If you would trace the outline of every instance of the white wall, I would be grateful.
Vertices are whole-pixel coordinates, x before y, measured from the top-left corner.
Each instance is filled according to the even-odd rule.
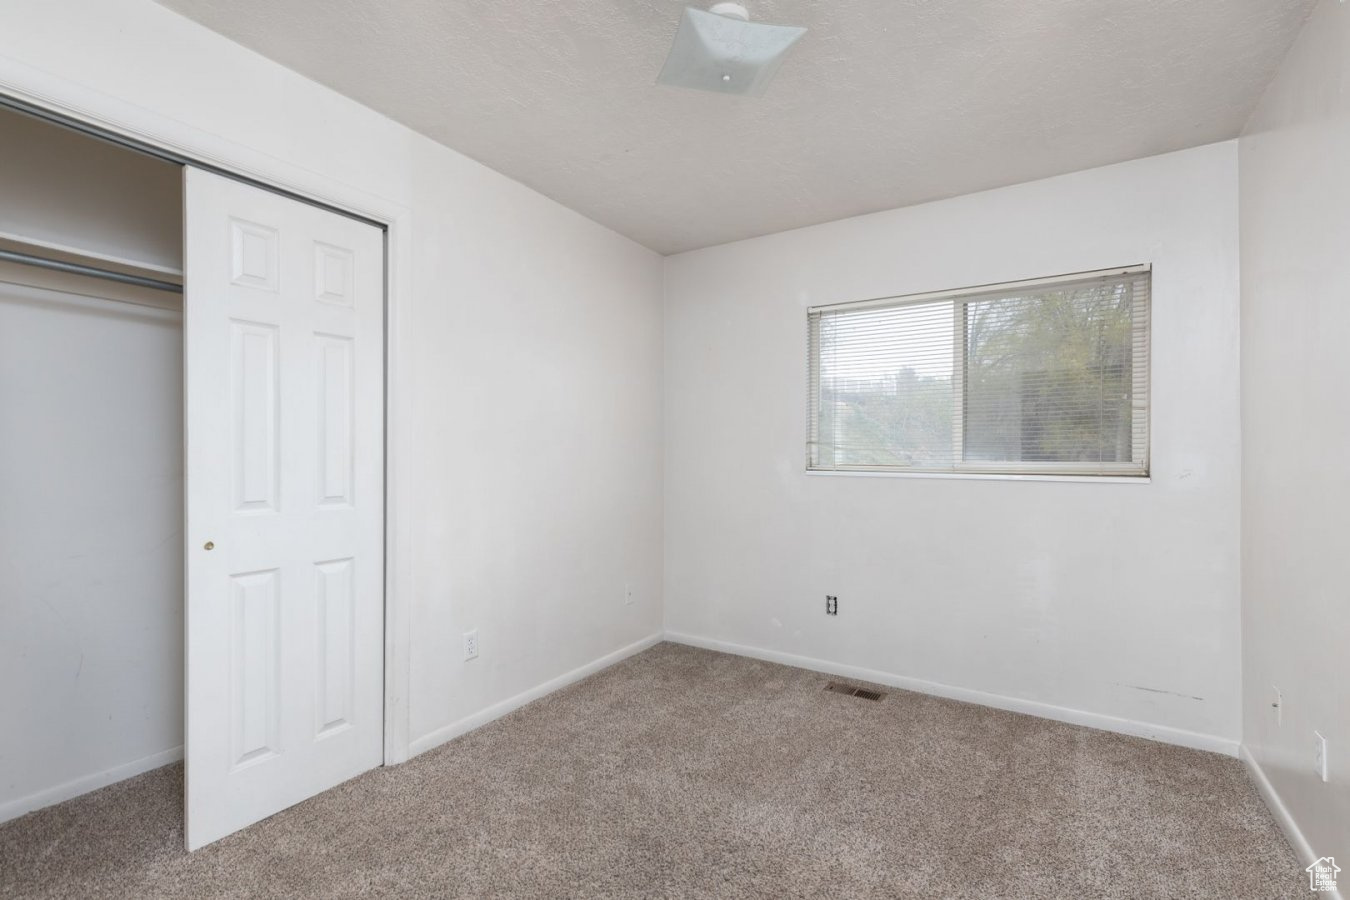
[[[40,5],[0,0],[0,82],[36,84],[65,102],[109,107],[189,144],[204,135],[229,138],[232,162],[342,183],[409,209],[410,267],[395,276],[412,282],[413,302],[401,322],[401,370],[414,384],[408,415],[415,449],[396,476],[411,487],[411,736],[416,750],[428,746],[486,710],[661,630],[661,260],[657,255],[501,176],[146,0],[106,0]],[[480,659],[462,662],[461,632],[475,626],[480,632]],[[634,604],[623,605],[625,581],[635,587]],[[9,682],[9,704],[23,683]]]
[[[1234,752],[1239,734],[1239,482],[1237,144],[1231,142],[669,257],[666,268],[666,627],[673,633],[999,695],[982,699]],[[1153,263],[1152,482],[1143,485],[820,475],[805,474],[807,306],[1136,264]],[[838,618],[823,614],[826,593],[840,597]]]
[[[1350,379],[1350,273],[1346,266],[1350,235],[1350,7],[1321,0],[1241,138],[1241,232],[1242,316],[1244,744],[1266,775],[1312,856],[1350,854],[1350,675],[1345,664],[1350,647],[1350,560],[1346,546],[1350,500],[1350,407],[1345,398]],[[1330,782],[1322,783],[1313,770],[1313,732],[1317,729],[1329,740]],[[1276,686],[1284,693],[1281,721],[1271,706]]]

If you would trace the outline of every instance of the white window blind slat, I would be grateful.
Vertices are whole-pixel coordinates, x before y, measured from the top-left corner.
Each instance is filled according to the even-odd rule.
[[[898,471],[947,473],[1147,476],[1149,441],[1149,327],[1151,272],[1146,266],[1033,281],[810,309],[809,314],[809,402],[808,469],[830,471]]]

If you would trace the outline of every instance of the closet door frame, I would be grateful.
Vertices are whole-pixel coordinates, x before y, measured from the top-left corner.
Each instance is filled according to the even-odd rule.
[[[191,165],[370,223],[384,230],[385,360],[385,476],[384,687],[383,765],[396,765],[410,757],[409,707],[412,580],[411,518],[415,497],[409,483],[413,450],[412,387],[402,348],[411,346],[412,216],[407,207],[285,162],[266,153],[21,64],[0,57],[0,104],[179,165]],[[350,135],[352,142],[360,143],[361,135]]]

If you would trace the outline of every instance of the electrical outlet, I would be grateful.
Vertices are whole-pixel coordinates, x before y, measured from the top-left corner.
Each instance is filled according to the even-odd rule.
[[[474,629],[463,634],[464,656],[465,661],[477,658],[478,654],[478,631]]]
[[[831,595],[826,595],[826,614],[832,616],[837,616],[838,612],[838,600],[837,596]]]
[[[1282,727],[1282,719],[1283,703],[1281,690],[1277,686],[1272,686],[1273,694],[1273,699],[1272,706],[1274,709],[1275,720],[1277,727]]]
[[[626,583],[624,586],[624,605],[630,605],[633,603],[634,597],[633,589],[631,583]]]
[[[1328,782],[1327,745],[1326,738],[1318,732],[1314,730],[1314,770],[1322,782]]]

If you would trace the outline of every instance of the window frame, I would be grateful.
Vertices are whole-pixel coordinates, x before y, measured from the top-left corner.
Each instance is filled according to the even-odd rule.
[[[1103,483],[1149,483],[1152,458],[1152,264],[1137,265],[929,292],[812,306],[807,309],[808,372],[806,473],[816,475],[858,475],[999,480],[1080,481]],[[1137,305],[1132,326],[1136,334],[1143,330],[1144,364],[1132,366],[1131,403],[1135,420],[1143,422],[1142,460],[1125,463],[1011,462],[965,460],[965,375],[969,356],[967,303],[1002,294],[1051,289],[1058,285],[1141,276],[1145,277],[1146,289]],[[951,467],[837,464],[822,466],[817,463],[820,443],[820,356],[819,321],[822,314],[895,307],[951,300],[953,313],[953,446],[955,461]]]

